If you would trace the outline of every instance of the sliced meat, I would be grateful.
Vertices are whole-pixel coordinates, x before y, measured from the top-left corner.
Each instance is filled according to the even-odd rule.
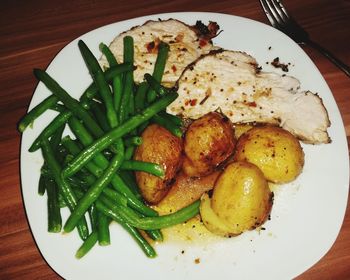
[[[309,143],[328,143],[330,140],[327,130],[330,124],[327,112],[319,96],[309,91],[304,92],[300,90],[300,84],[298,80],[292,77],[258,71],[256,59],[243,52],[220,50],[203,56],[187,67],[179,79],[177,84],[179,96],[168,108],[169,113],[195,119],[209,112],[219,110],[235,123],[247,123],[252,122],[277,124],[289,131],[303,141]]]
[[[109,47],[119,62],[123,62],[123,38],[126,36],[132,36],[134,40],[134,51],[135,65],[137,68],[134,72],[134,78],[137,83],[143,81],[145,72],[152,74],[158,51],[158,46],[161,41],[168,43],[170,46],[169,56],[167,62],[162,82],[166,85],[173,86],[187,65],[196,60],[197,58],[213,49],[211,39],[217,35],[219,27],[216,23],[210,22],[207,26],[199,21],[194,26],[190,26],[178,20],[171,19],[162,21],[148,21],[143,25],[134,27],[127,31],[122,33],[113,40]],[[103,56],[100,61],[102,66],[108,66],[107,59]]]

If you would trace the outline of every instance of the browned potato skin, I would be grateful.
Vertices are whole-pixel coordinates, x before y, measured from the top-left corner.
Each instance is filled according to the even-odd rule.
[[[188,176],[198,177],[207,175],[213,172],[217,166],[228,158],[233,152],[235,145],[234,129],[228,118],[216,112],[211,112],[192,122],[188,128],[185,135],[184,146],[185,156],[183,164],[183,170]]]
[[[143,197],[149,204],[156,204],[162,200],[169,191],[171,182],[181,165],[182,157],[182,150],[183,146],[182,139],[173,135],[166,129],[156,124],[152,124],[146,128],[142,134],[143,143],[137,148],[134,155],[134,159],[137,160],[156,163],[160,165],[164,168],[165,172],[164,178],[160,178],[144,172],[135,172],[137,182]]]
[[[181,171],[175,176],[175,181],[167,195],[162,200],[157,206],[157,211],[161,214],[168,214],[179,210],[185,207],[199,199],[202,195],[204,193],[212,189],[213,189],[216,179],[220,175],[221,171],[216,171],[207,176],[201,177],[191,177],[187,175]]]
[[[234,158],[235,161],[248,161],[258,166],[262,171],[268,180],[275,183],[286,183],[295,179],[302,171],[304,163],[304,153],[298,140],[289,132],[279,127],[273,126],[264,126],[262,127],[255,127],[249,130],[240,137],[237,142]]]

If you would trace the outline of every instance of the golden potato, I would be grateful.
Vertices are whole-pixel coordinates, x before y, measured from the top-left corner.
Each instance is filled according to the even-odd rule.
[[[299,142],[291,133],[281,128],[272,126],[265,126],[263,127],[256,127],[249,130],[239,138],[236,147],[236,151],[234,156],[234,160],[239,161],[247,161],[253,163],[259,167],[269,181],[276,183],[284,183],[292,181],[301,173],[304,163],[304,154]]]
[[[216,171],[207,176],[199,177],[191,177],[181,172],[176,175],[175,180],[170,190],[167,194],[157,206],[157,211],[161,214],[166,214],[177,211],[185,207],[199,199],[202,195],[204,193],[212,189],[213,189],[216,180],[220,173],[219,171]]]
[[[214,171],[217,166],[228,158],[233,152],[235,144],[234,131],[231,123],[227,117],[215,112],[211,112],[192,122],[188,128],[185,135],[184,146],[185,156],[183,164],[183,169],[186,174],[190,176],[197,177],[207,175]]]
[[[239,123],[237,123],[239,124],[234,124],[235,132],[235,138],[237,139],[242,135],[255,126],[252,125],[247,123],[248,124],[242,123],[243,124]]]
[[[182,142],[181,138],[175,136],[161,126],[153,124],[147,127],[142,134],[143,143],[137,148],[134,155],[134,159],[137,160],[156,163],[160,165],[164,168],[165,174],[164,178],[160,178],[144,172],[136,172],[136,179],[142,195],[147,202],[151,204],[156,204],[166,195],[170,188],[170,184],[173,178],[181,166],[182,150]]]
[[[266,221],[271,211],[273,200],[273,194],[270,190],[267,182],[261,170],[253,164],[246,162],[235,162],[229,164],[218,178],[215,184],[213,194],[211,200],[211,205],[212,211],[216,214],[214,215],[207,212],[209,217],[209,221],[202,218],[209,230],[214,230],[214,233],[221,235],[236,235],[248,230],[251,230],[259,226]],[[215,222],[215,215],[216,215],[220,221]]]
[[[201,199],[200,208],[200,212],[201,218],[206,228],[211,232],[217,235],[223,236],[227,237],[235,234],[231,233],[231,229],[225,222],[221,220],[218,216],[213,210],[211,206],[211,199],[210,199],[208,194],[206,193],[202,195]]]

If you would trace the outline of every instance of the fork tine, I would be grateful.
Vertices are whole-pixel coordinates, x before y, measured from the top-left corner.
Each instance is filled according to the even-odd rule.
[[[277,28],[277,23],[271,12],[269,7],[266,2],[266,0],[260,0],[260,2],[265,13],[272,26],[275,26],[273,27]]]
[[[284,21],[284,20],[280,15],[279,11],[275,4],[273,0],[266,0],[267,5],[269,6],[270,10],[273,14],[277,22],[280,26],[281,27],[283,27]]]
[[[280,0],[271,0],[274,7],[276,11],[285,23],[290,19],[290,17],[285,8]]]
[[[272,25],[273,26],[278,29],[281,29],[281,26],[283,23],[282,19],[279,16],[274,8],[274,6],[268,1],[270,0],[260,0],[260,2],[265,12],[265,13],[269,20]]]

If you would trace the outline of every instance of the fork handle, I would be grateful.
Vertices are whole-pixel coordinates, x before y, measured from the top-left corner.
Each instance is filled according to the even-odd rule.
[[[310,46],[317,50],[330,60],[332,62],[349,77],[350,77],[350,67],[346,64],[333,55],[333,54],[326,49],[321,46],[317,43],[313,41],[309,40],[305,42],[305,43]]]

